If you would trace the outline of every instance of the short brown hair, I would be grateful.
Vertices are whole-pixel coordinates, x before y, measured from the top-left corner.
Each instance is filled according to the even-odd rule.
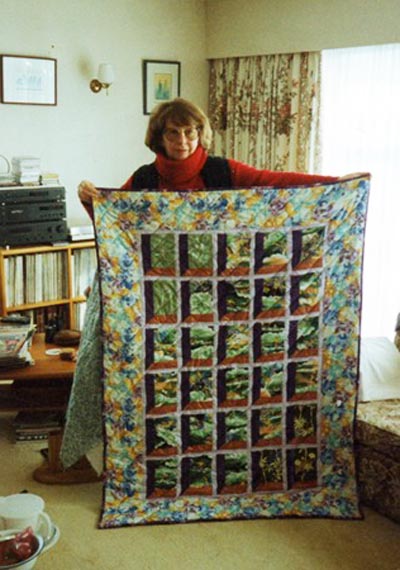
[[[145,138],[145,143],[154,153],[164,152],[162,137],[168,120],[179,126],[193,125],[199,128],[200,145],[207,150],[210,147],[212,139],[212,130],[208,119],[204,112],[196,105],[182,98],[176,98],[171,101],[162,103],[155,107],[151,114]]]

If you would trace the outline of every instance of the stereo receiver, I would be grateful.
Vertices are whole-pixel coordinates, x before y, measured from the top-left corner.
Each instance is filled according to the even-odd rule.
[[[0,246],[15,245],[35,245],[43,243],[50,243],[68,240],[68,230],[66,220],[65,187],[38,186],[36,187],[0,187]]]

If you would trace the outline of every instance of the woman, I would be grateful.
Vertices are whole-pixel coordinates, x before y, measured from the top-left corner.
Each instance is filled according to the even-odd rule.
[[[183,99],[179,98],[169,102],[163,103],[156,107],[150,118],[144,143],[157,155],[154,163],[140,167],[126,182],[122,188],[126,190],[134,190],[142,188],[184,190],[262,186],[288,186],[305,184],[335,182],[337,178],[332,177],[264,170],[259,170],[234,160],[217,157],[210,157],[207,152],[211,143],[212,133],[208,118],[197,106]],[[97,279],[95,279],[92,292],[89,297],[87,311],[75,377],[68,411],[61,456],[64,466],[68,467],[89,451],[98,442],[102,443],[102,426],[101,415],[102,399],[101,376],[102,348],[101,344],[99,295]],[[90,181],[81,181],[78,190],[79,197],[92,218],[92,199],[99,192]],[[101,465],[92,454],[89,459],[101,470]]]
[[[152,188],[180,190],[197,190],[206,188],[268,186],[287,186],[317,183],[327,183],[337,181],[336,177],[323,176],[300,173],[281,172],[257,169],[235,160],[209,156],[207,152],[211,144],[212,132],[208,118],[201,109],[194,104],[181,98],[177,98],[172,101],[159,104],[151,114],[144,143],[156,154],[155,162],[141,167],[127,180],[122,189],[128,190],[144,188]],[[91,201],[98,191],[90,181],[82,181],[78,188],[78,195],[91,216]]]

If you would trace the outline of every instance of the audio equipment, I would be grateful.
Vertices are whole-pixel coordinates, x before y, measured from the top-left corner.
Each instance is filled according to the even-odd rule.
[[[42,243],[51,243],[68,240],[68,230],[66,220],[65,187],[37,186],[35,187],[0,187],[0,246],[15,245],[36,245]]]

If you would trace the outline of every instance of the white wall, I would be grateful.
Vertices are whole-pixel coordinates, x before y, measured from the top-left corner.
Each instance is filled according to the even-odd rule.
[[[82,178],[89,178],[99,185],[119,187],[138,165],[152,161],[152,153],[142,144],[148,119],[142,112],[142,84],[141,67],[143,59],[161,59],[182,61],[182,95],[206,108],[207,102],[208,78],[207,58],[298,51],[400,41],[400,0],[113,0],[0,0],[0,54],[31,55],[56,58],[58,63],[58,105],[54,107],[27,106],[0,104],[0,153],[8,157],[23,154],[40,155],[43,170],[58,171],[67,190],[68,223],[78,225],[88,223],[88,219],[76,196],[76,186]],[[89,81],[96,76],[98,64],[104,61],[114,63],[117,78],[107,97],[104,92],[93,94],[89,88]]]
[[[207,14],[207,58],[217,58],[274,53],[286,53],[318,50],[329,48],[369,45],[400,42],[400,0],[212,0],[206,0]]]
[[[67,212],[70,225],[88,224],[88,217],[76,197],[76,187],[81,179],[88,178],[99,185],[119,187],[137,167],[152,160],[153,154],[142,144],[149,116],[143,115],[141,66],[143,59],[181,60],[181,95],[205,107],[207,103],[208,74],[205,50],[205,11],[203,0],[0,0],[0,54],[29,55],[56,58],[58,67],[58,103],[56,107],[42,106],[0,104],[0,153],[8,157],[24,154],[40,156],[43,170],[58,171],[67,190]],[[104,91],[94,95],[89,88],[89,82],[97,73],[98,64],[105,61],[115,65],[116,79],[107,96]]]

